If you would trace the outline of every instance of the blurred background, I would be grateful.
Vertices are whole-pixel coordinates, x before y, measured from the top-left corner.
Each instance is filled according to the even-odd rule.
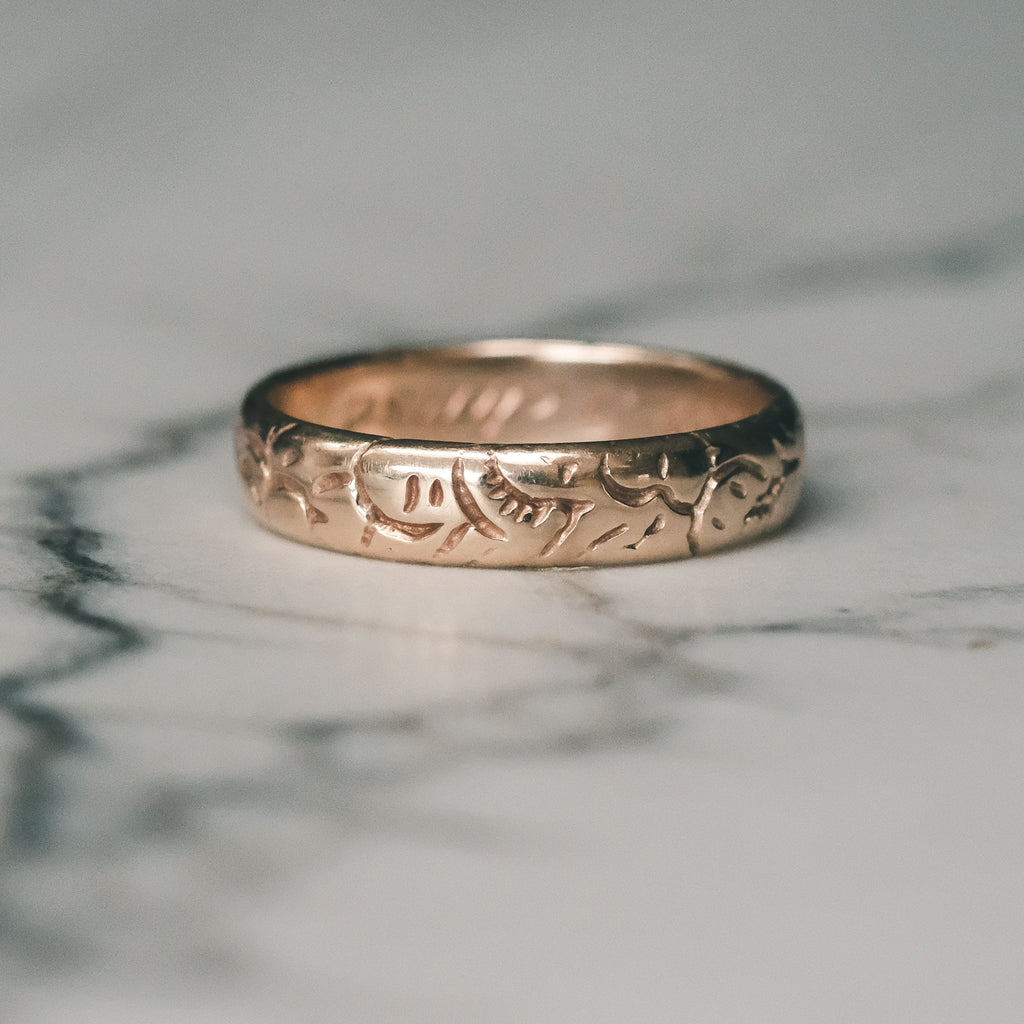
[[[82,437],[55,445],[102,443],[140,410],[162,417],[233,400],[247,381],[295,357],[400,339],[520,332],[644,337],[666,327],[658,342],[756,359],[800,390],[823,379],[845,396],[851,373],[885,388],[893,370],[917,376],[898,356],[900,330],[873,326],[869,309],[855,329],[809,318],[751,339],[735,320],[717,330],[706,319],[805,303],[811,293],[857,294],[973,274],[1022,250],[1021,169],[1024,164],[1024,12],[1017,2],[722,3],[403,2],[282,3],[7,3],[2,32],[2,330],[9,416],[74,411]],[[939,337],[934,345],[952,383],[965,346]]]
[[[1024,6],[1017,0],[594,2],[107,0],[0,3],[0,403],[7,429],[0,456],[0,1019],[5,1023],[533,1022],[1018,1022],[1024,997],[1021,632],[1024,558]],[[805,509],[792,532],[729,557],[605,573],[459,573],[336,558],[260,533],[243,514],[230,457],[230,421],[244,390],[263,373],[303,358],[394,344],[508,334],[620,339],[749,362],[789,385],[807,412],[811,475]]]

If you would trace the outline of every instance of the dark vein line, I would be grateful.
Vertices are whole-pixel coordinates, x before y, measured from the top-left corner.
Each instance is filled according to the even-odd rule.
[[[856,253],[829,253],[757,267],[735,275],[724,270],[705,277],[682,277],[631,287],[627,293],[585,300],[559,314],[522,326],[519,333],[567,337],[584,336],[700,313],[765,307],[812,296],[823,298],[836,295],[870,293],[899,286],[970,282],[1020,264],[1024,258],[1024,213],[1018,213],[986,226],[917,246]]]
[[[79,509],[81,484],[152,466],[177,458],[194,449],[206,435],[225,428],[230,416],[220,411],[181,422],[163,425],[147,431],[138,446],[71,468],[38,473],[25,480],[33,509],[41,522],[34,543],[54,566],[54,572],[42,573],[32,595],[37,603],[57,618],[86,632],[88,640],[69,653],[55,653],[41,664],[0,674],[0,714],[5,714],[27,733],[27,742],[14,764],[10,809],[1,841],[8,853],[22,855],[48,847],[52,837],[52,819],[59,794],[53,774],[54,758],[85,745],[84,735],[71,717],[32,701],[32,688],[74,676],[147,646],[149,639],[144,631],[129,621],[89,610],[88,599],[95,586],[124,584],[123,574],[108,561],[102,560],[103,534],[82,524]]]

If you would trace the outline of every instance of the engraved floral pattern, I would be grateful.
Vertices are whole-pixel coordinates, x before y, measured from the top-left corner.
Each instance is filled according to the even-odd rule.
[[[556,496],[536,497],[518,488],[503,472],[496,458],[488,459],[483,481],[492,500],[503,501],[498,514],[512,517],[516,523],[529,522],[533,528],[539,527],[556,511],[565,516],[565,522],[541,550],[540,557],[547,557],[563,544],[575,530],[583,517],[595,508],[596,503],[589,499],[573,499]],[[564,480],[564,468],[562,474]]]
[[[238,431],[238,466],[254,504],[262,507],[273,494],[282,494],[295,503],[311,530],[330,521],[318,498],[346,489],[363,523],[360,545],[369,547],[377,535],[404,544],[420,544],[446,531],[431,557],[443,559],[473,534],[499,545],[509,543],[520,527],[536,530],[551,522],[555,527],[531,559],[552,559],[600,506],[605,515],[601,533],[584,540],[574,558],[581,558],[611,543],[633,553],[665,542],[654,540],[664,533],[672,550],[677,550],[681,533],[668,530],[675,516],[685,520],[685,548],[692,555],[721,544],[710,539],[719,534],[740,542],[746,530],[771,518],[789,480],[801,466],[795,439],[773,440],[774,451],[766,455],[733,454],[722,460],[722,449],[700,435],[708,467],[701,477],[673,475],[671,450],[659,452],[653,468],[632,477],[630,460],[613,469],[609,451],[588,465],[575,459],[553,463],[548,493],[535,493],[491,454],[480,471],[468,468],[466,457],[455,455],[448,473],[433,477],[409,472],[395,510],[387,511],[372,495],[373,478],[366,468],[365,456],[381,442],[371,440],[313,479],[301,472],[302,444],[288,441],[295,422],[267,429],[265,434],[249,427]],[[574,489],[596,486],[608,501],[570,495]],[[497,503],[497,518],[507,520],[508,528],[491,518],[481,505]],[[608,529],[608,511],[622,509],[623,519]],[[428,521],[416,520],[428,508],[437,514]],[[656,509],[639,520],[649,505]]]
[[[691,520],[687,532],[687,544],[691,554],[696,555],[700,552],[702,531],[712,502],[727,483],[728,494],[741,501],[747,499],[749,487],[741,478],[746,475],[764,486],[742,518],[743,526],[768,517],[782,492],[788,478],[799,468],[799,458],[786,458],[784,449],[778,439],[773,439],[773,445],[781,466],[781,472],[773,476],[762,462],[750,456],[741,454],[720,462],[721,448],[708,444],[706,450],[709,467],[696,498],[692,502],[683,500],[666,480],[669,466],[668,453],[661,452],[658,462],[659,482],[640,485],[626,485],[612,473],[607,452],[601,457],[597,473],[605,492],[616,502],[630,508],[641,508],[658,499],[672,512]],[[638,541],[626,545],[627,549],[637,550],[644,541],[662,531],[666,524],[663,515],[658,514]],[[604,534],[591,544],[590,550],[627,532],[626,523]],[[726,530],[726,524],[720,517],[712,515],[709,520],[711,527],[719,531]]]
[[[282,491],[297,503],[310,527],[327,522],[327,516],[312,500],[310,491],[300,477],[289,469],[301,459],[301,450],[295,446],[277,450],[277,441],[297,426],[293,423],[270,428],[264,437],[256,430],[249,428],[241,430],[238,437],[238,467],[254,503],[262,507],[271,494]],[[315,483],[312,492],[319,493],[332,489],[333,481],[327,478],[318,491]],[[337,474],[327,474],[328,478]]]

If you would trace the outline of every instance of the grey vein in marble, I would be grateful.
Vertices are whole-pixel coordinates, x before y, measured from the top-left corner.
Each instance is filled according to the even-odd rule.
[[[5,175],[0,339],[6,438],[0,488],[0,1020],[23,1024],[69,1020],[277,1024],[282,1021],[529,1022],[1017,1021],[1021,1005],[1024,547],[1024,268],[1020,214],[1022,12],[1004,4],[896,8],[871,0],[831,11],[801,2],[708,9],[602,2],[574,12],[542,1],[513,7],[352,3],[324,12],[271,5],[240,15],[224,3],[144,8],[107,0],[83,12],[66,3],[12,13],[0,43]],[[759,366],[790,384],[808,413],[808,498],[793,528],[761,546],[688,563],[589,573],[465,573],[337,557],[262,533],[243,514],[229,448],[231,406],[260,372],[327,351],[482,332],[574,334],[710,352]]]

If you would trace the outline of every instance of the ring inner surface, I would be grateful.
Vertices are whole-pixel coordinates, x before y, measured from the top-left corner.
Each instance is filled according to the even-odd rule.
[[[473,354],[471,349],[455,349],[399,355],[324,370],[273,386],[268,395],[269,403],[286,415],[328,427],[394,438],[443,442],[515,444],[603,441],[681,433],[735,422],[760,412],[770,400],[770,394],[755,380],[694,359],[614,347],[591,347],[581,359],[576,346],[555,346],[530,354]]]

